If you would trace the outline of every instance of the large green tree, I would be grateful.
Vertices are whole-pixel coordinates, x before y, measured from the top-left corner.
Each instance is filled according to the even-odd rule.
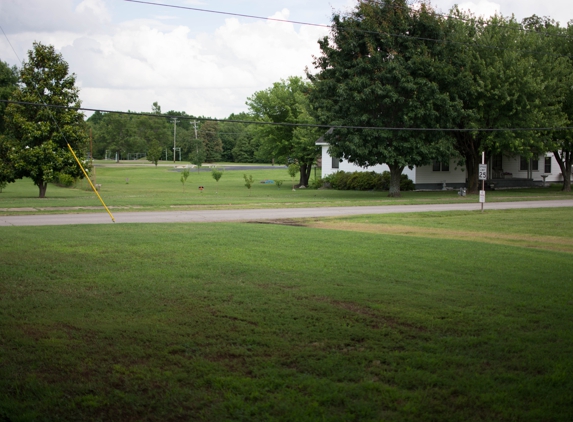
[[[319,73],[308,75],[315,87],[310,96],[319,123],[345,127],[329,131],[325,136],[331,155],[364,167],[380,164],[389,165],[391,177],[389,196],[400,196],[400,175],[406,166],[419,166],[429,164],[432,160],[449,158],[451,143],[443,132],[428,130],[407,130],[415,128],[435,129],[448,126],[458,106],[440,87],[435,76],[442,71],[443,63],[438,59],[443,53],[443,44],[429,40],[443,38],[443,23],[424,3],[417,9],[410,8],[405,0],[389,0],[384,2],[361,2],[348,14],[334,14],[331,35],[319,41],[322,54],[313,62]],[[347,126],[403,128],[405,130],[379,130],[351,128]]]
[[[248,98],[247,104],[254,118],[262,122],[285,123],[292,123],[294,126],[270,125],[264,125],[258,126],[255,134],[260,141],[261,145],[259,154],[263,154],[273,158],[276,162],[286,164],[290,161],[296,161],[300,167],[300,178],[299,185],[307,186],[312,166],[318,157],[320,149],[314,144],[321,132],[316,129],[296,126],[296,124],[314,124],[315,120],[310,113],[310,105],[308,97],[311,85],[298,77],[291,77],[286,80],[274,83],[272,87],[266,90],[257,92]]]
[[[6,63],[0,60],[0,100],[9,100],[15,90],[17,89],[19,77],[18,76],[18,71],[15,66],[11,67]],[[4,119],[4,115],[5,109],[7,105],[5,102],[0,102],[0,134],[4,133],[5,127]]]
[[[547,17],[539,17],[534,15],[523,20],[523,24],[526,30],[530,31],[529,36],[535,40],[537,45],[537,50],[543,52],[536,62],[537,67],[541,68],[546,86],[546,95],[552,102],[556,103],[562,119],[561,126],[566,127],[573,127],[573,22],[568,23],[567,27],[560,27],[559,23]],[[573,131],[569,130],[547,132],[542,134],[543,149],[552,152],[560,168],[563,178],[563,191],[571,191],[571,176],[573,160]]]
[[[479,189],[478,168],[483,151],[488,155],[499,153],[537,156],[545,151],[543,139],[546,135],[541,132],[511,130],[518,128],[553,127],[564,123],[558,104],[562,95],[554,69],[564,66],[563,59],[544,55],[542,37],[523,30],[523,26],[513,19],[496,16],[483,20],[453,9],[446,23],[446,34],[445,53],[443,57],[444,71],[437,76],[444,91],[463,106],[453,124],[461,131],[449,132],[453,139],[455,148],[463,158],[467,171],[469,192],[475,193]],[[549,60],[554,70],[548,71]]]
[[[198,137],[203,143],[203,150],[205,154],[204,160],[210,163],[220,161],[223,150],[223,145],[218,133],[219,131],[218,126],[218,122],[214,121],[204,121],[201,125],[198,131]]]
[[[8,158],[11,148],[9,140],[4,136],[5,128],[4,114],[7,103],[0,102],[0,193],[6,184],[15,181],[15,173],[13,164]],[[11,67],[6,63],[0,60],[0,100],[9,100],[12,94],[17,88],[18,78],[18,71],[16,67]]]
[[[74,149],[79,158],[83,158],[87,141],[87,133],[83,114],[70,107],[80,107],[79,91],[75,84],[75,75],[69,73],[68,64],[53,46],[34,43],[33,49],[28,52],[28,60],[23,66],[20,72],[21,86],[11,95],[14,101],[60,106],[63,108],[52,108],[11,103],[5,110],[5,119],[7,135],[4,139],[11,145],[6,157],[14,168],[15,178],[29,177],[39,189],[39,197],[44,198],[48,183],[57,179],[60,173],[75,177],[82,177],[82,173],[68,148],[68,144]]]

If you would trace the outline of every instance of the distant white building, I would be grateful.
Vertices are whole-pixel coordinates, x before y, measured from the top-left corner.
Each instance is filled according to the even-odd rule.
[[[518,187],[541,186],[544,181],[549,182],[562,182],[563,178],[559,166],[552,153],[548,153],[544,156],[531,160],[518,156],[508,157],[502,154],[486,158],[488,169],[488,179],[486,183],[489,188],[505,188]],[[405,168],[403,172],[414,182],[416,189],[442,189],[446,187],[457,189],[466,186],[467,173],[465,169],[457,165],[457,160],[452,158],[448,163],[436,161],[431,165],[415,167],[413,169]],[[390,171],[388,165],[377,165],[365,168],[329,155],[328,150],[329,145],[321,138],[315,143],[322,147],[322,178],[338,171],[352,172],[359,171],[374,171],[378,173]]]

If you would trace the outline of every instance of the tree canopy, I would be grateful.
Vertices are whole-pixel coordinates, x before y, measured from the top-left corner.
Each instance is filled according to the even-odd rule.
[[[496,16],[483,20],[453,9],[450,14],[452,18],[445,21],[446,35],[445,53],[443,60],[445,72],[439,76],[440,87],[462,106],[454,121],[454,127],[466,130],[476,128],[497,130],[487,131],[466,131],[450,132],[455,148],[463,158],[468,173],[468,190],[475,193],[478,188],[478,167],[483,150],[488,155],[499,153],[537,156],[545,151],[542,140],[548,133],[533,131],[515,131],[509,129],[518,128],[555,127],[564,124],[564,119],[558,108],[563,94],[557,83],[556,72],[566,64],[561,57],[551,58],[551,66],[543,52],[543,38],[524,30],[523,26],[513,19]]]
[[[309,91],[311,86],[299,77],[291,77],[286,80],[274,83],[272,87],[262,91],[257,92],[248,98],[247,104],[254,118],[262,122],[289,123],[301,124],[316,123],[310,112]],[[300,185],[307,186],[312,166],[318,157],[320,149],[314,144],[320,135],[320,131],[315,128],[309,128],[292,126],[270,125],[262,125],[255,128],[254,133],[260,140],[262,151],[279,163],[286,164],[289,160],[298,162],[300,169]]]
[[[11,147],[4,137],[5,127],[5,122],[4,118],[6,103],[0,102],[0,193],[6,184],[15,180],[15,173],[13,164],[8,157],[11,150]],[[0,100],[9,100],[13,92],[17,89],[18,77],[18,71],[16,67],[11,67],[6,63],[0,60]]]
[[[314,62],[316,74],[308,73],[314,88],[311,92],[311,101],[316,116],[320,123],[336,126],[407,128],[433,128],[448,127],[459,105],[440,89],[436,76],[442,71],[443,63],[438,59],[443,53],[443,45],[429,40],[443,38],[443,28],[439,19],[424,3],[416,10],[410,8],[405,0],[390,0],[383,3],[361,2],[347,15],[334,14],[331,36],[323,38],[319,43],[322,53]],[[338,128],[325,134],[332,156],[342,158],[363,167],[387,163],[391,173],[390,196],[398,196],[400,192],[400,175],[405,167],[429,164],[433,160],[450,156],[451,145],[442,131],[385,130]]]
[[[53,46],[34,43],[33,49],[28,52],[28,59],[20,71],[20,86],[13,92],[11,98],[15,101],[62,106],[67,108],[52,108],[11,103],[5,109],[6,136],[2,140],[2,159],[8,161],[13,168],[15,179],[29,177],[39,189],[39,196],[44,198],[48,183],[57,179],[61,173],[75,178],[82,177],[82,173],[68,148],[68,144],[74,149],[79,158],[83,157],[87,139],[86,127],[83,114],[73,109],[80,106],[79,91],[75,84],[75,75],[69,73],[68,64]]]

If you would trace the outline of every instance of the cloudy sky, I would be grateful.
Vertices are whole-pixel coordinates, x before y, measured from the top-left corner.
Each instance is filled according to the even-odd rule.
[[[7,37],[0,32],[0,59],[11,64],[19,65],[35,41],[55,45],[76,75],[84,107],[114,110],[150,111],[153,101],[158,101],[163,110],[185,111],[189,114],[223,118],[234,112],[245,111],[247,97],[281,79],[293,75],[303,76],[305,67],[312,65],[312,56],[319,54],[317,40],[327,34],[328,29],[135,3],[122,0],[0,0],[0,24]],[[356,4],[356,0],[150,0],[158,3],[321,24],[328,24],[333,11],[347,10]],[[555,0],[542,2],[538,0],[477,0],[471,1],[435,0],[431,3],[441,12],[447,12],[455,3],[480,15],[490,15],[496,12],[506,15],[514,14],[518,19],[534,14],[551,17],[565,24],[573,18],[573,0]]]

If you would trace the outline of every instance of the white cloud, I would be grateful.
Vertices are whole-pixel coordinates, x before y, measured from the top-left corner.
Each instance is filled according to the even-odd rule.
[[[81,16],[87,16],[95,19],[100,22],[105,23],[111,21],[111,17],[103,0],[83,0],[74,10]]]
[[[501,8],[500,4],[486,0],[481,0],[476,3],[471,1],[469,2],[460,3],[459,6],[460,10],[468,11],[477,16],[486,18],[497,14],[501,14]]]
[[[188,26],[166,26],[150,21],[133,21],[117,26],[113,34],[93,34],[80,37],[61,51],[77,76],[82,88],[82,98],[85,105],[94,108],[115,109],[148,110],[153,101],[158,101],[164,109],[184,110],[191,114],[223,117],[245,109],[244,103],[255,91],[265,89],[280,79],[293,75],[304,75],[305,66],[311,65],[313,54],[319,54],[317,40],[326,34],[326,29],[305,27],[297,28],[291,24],[268,21],[258,21],[243,23],[234,18],[229,18],[213,34],[204,33],[192,38]],[[279,19],[288,19],[289,11],[284,9],[272,16]]]

